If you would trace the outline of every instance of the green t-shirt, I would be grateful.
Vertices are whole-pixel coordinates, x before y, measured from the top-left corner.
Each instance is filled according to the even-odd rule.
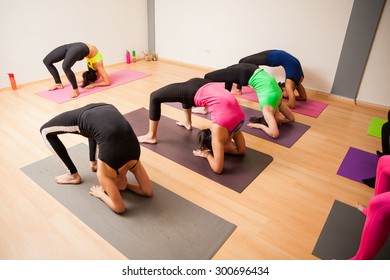
[[[248,83],[249,86],[253,87],[257,94],[259,101],[260,108],[262,111],[263,106],[268,105],[272,106],[275,111],[279,102],[283,96],[282,91],[275,79],[263,69],[257,69],[250,79]]]

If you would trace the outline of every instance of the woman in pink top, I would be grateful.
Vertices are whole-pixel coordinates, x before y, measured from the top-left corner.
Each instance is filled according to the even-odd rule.
[[[184,126],[187,130],[192,130],[191,113],[192,106],[199,107],[206,107],[211,114],[212,128],[201,130],[198,137],[200,148],[192,152],[196,156],[203,157],[207,159],[212,170],[218,174],[222,173],[224,165],[224,153],[239,155],[245,154],[245,139],[240,129],[244,122],[245,116],[235,97],[222,87],[215,83],[209,80],[200,78],[194,78],[185,82],[170,84],[153,92],[150,97],[149,114],[149,133],[138,137],[140,143],[157,144],[157,129],[161,114],[161,103],[168,102],[181,102],[185,115],[185,120],[176,123],[180,126]]]
[[[350,259],[355,260],[367,260],[374,259],[386,242],[390,233],[390,155],[385,155],[380,157],[378,163],[376,173],[375,193],[369,203],[368,207],[364,207],[358,204],[358,209],[362,211],[366,215],[366,219],[363,230],[359,248],[355,256]]]

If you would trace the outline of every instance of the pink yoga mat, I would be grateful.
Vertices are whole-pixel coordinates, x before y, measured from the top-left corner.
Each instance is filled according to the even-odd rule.
[[[149,76],[151,75],[148,74],[131,70],[123,70],[116,72],[109,74],[111,85],[104,87],[96,87],[91,89],[87,89],[79,88],[80,94],[78,97],[74,98],[70,97],[72,90],[71,84],[66,85],[63,89],[52,91],[45,91],[37,93],[37,95],[50,100],[56,103],[63,103],[75,99],[84,97],[88,95],[108,89],[139,79]]]
[[[328,104],[318,101],[310,99],[305,100],[307,101],[297,101],[296,104],[296,108],[292,109],[293,112],[317,118],[321,113],[327,106]],[[242,93],[241,95],[237,95],[238,97],[256,102],[258,102],[258,98],[255,91],[251,87],[247,86],[243,87],[242,88]]]

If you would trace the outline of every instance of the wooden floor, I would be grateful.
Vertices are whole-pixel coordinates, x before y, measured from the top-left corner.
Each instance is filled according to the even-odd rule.
[[[380,139],[366,135],[372,117],[387,118],[387,109],[360,105],[334,97],[308,91],[309,97],[330,104],[317,119],[296,114],[296,121],[312,126],[297,143],[288,148],[245,134],[247,146],[273,156],[274,160],[241,194],[224,187],[144,148],[141,157],[152,180],[196,204],[237,225],[236,230],[216,254],[213,259],[274,259],[292,259],[307,260],[316,258],[311,254],[334,200],[354,205],[358,202],[367,203],[374,191],[364,185],[337,175],[337,171],[349,147],[353,147],[372,152],[381,149]],[[20,168],[51,155],[38,132],[41,125],[57,114],[95,102],[113,103],[123,114],[141,107],[148,108],[149,96],[151,92],[165,85],[195,77],[202,77],[209,69],[166,61],[148,62],[142,60],[131,64],[119,64],[107,67],[108,72],[129,69],[148,73],[152,76],[58,105],[34,94],[52,86],[52,80],[41,81],[21,86],[15,93],[9,89],[0,90],[0,259],[125,259],[125,257],[21,172]],[[162,114],[178,120],[184,115],[181,110],[163,105]],[[81,136],[67,135],[62,138],[68,147],[87,141]],[[210,121],[194,116],[193,125],[199,128],[205,128]],[[241,104],[257,109],[257,103],[238,99]]]

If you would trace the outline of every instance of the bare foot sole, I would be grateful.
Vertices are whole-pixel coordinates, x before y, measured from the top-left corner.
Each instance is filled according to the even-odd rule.
[[[356,207],[359,211],[363,212],[366,207],[363,205],[359,203],[358,204],[357,202]]]
[[[204,107],[193,107],[192,109],[192,113],[207,114],[208,114],[208,109]]]
[[[73,91],[71,95],[71,98],[73,98],[77,97],[80,93],[79,91]]]
[[[238,89],[234,89],[230,92],[234,94],[241,95],[242,93],[242,91]]]
[[[188,124],[184,123],[180,121],[175,123],[179,126],[185,127],[187,130],[191,131],[192,130],[192,126]]]
[[[153,138],[151,138],[147,135],[145,135],[137,137],[139,142],[142,143],[155,144],[157,143],[157,139]]]
[[[81,177],[77,174],[65,174],[55,177],[55,181],[59,184],[80,184],[81,182]]]
[[[97,172],[97,162],[95,161],[91,162],[90,163],[90,168],[92,172]]]
[[[61,84],[56,84],[54,85],[47,90],[52,91],[59,89],[63,89],[65,87]]]

